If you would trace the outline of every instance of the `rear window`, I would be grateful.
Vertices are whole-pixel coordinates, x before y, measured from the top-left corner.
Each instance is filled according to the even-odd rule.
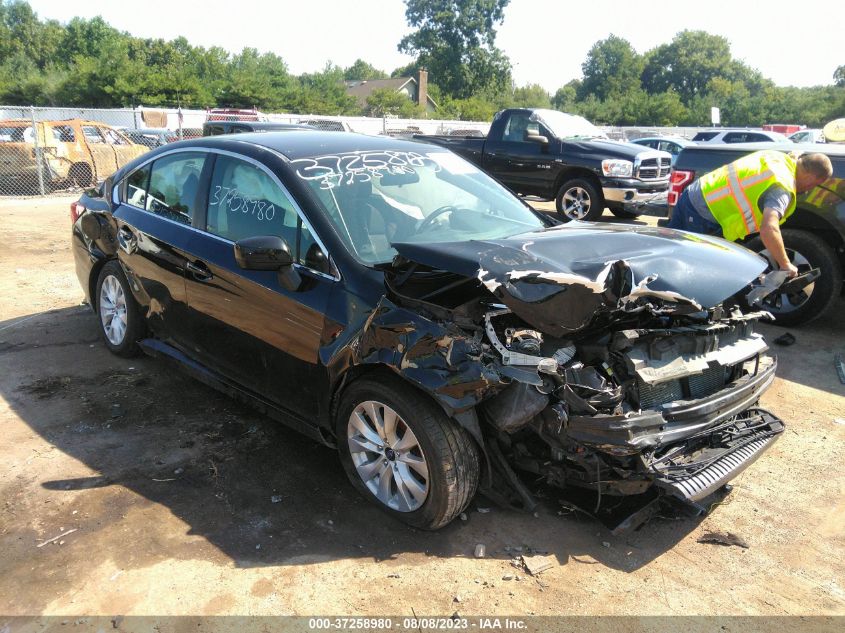
[[[699,132],[693,137],[692,141],[708,141],[714,138],[719,132]]]

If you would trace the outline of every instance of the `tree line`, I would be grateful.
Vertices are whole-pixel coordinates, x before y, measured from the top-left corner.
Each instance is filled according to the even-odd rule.
[[[346,92],[344,81],[410,76],[422,67],[429,71],[429,93],[438,105],[437,118],[487,121],[503,107],[551,107],[585,116],[599,125],[708,125],[711,105],[720,107],[723,125],[756,126],[769,122],[796,122],[816,127],[845,114],[845,64],[837,69],[831,85],[808,88],[780,87],[733,57],[727,39],[700,31],[682,31],[669,43],[640,54],[625,39],[612,35],[594,44],[582,65],[583,76],[564,85],[552,95],[539,85],[515,86],[510,59],[495,46],[496,26],[502,23],[509,0],[405,0],[407,21],[412,31],[398,43],[399,50],[414,57],[413,63],[387,73],[360,59],[346,69],[330,63],[318,72],[293,75],[281,56],[247,47],[235,55],[219,47],[192,46],[184,36],[173,40],[135,37],[112,27],[101,18],[75,18],[66,24],[39,18],[24,0],[0,0],[0,103],[12,105],[118,107],[135,105],[196,108],[227,106],[296,113],[417,117],[425,116],[425,110],[391,89],[375,90],[363,107]]]

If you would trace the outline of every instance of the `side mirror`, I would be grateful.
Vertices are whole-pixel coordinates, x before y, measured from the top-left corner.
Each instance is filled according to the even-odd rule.
[[[540,145],[545,146],[549,144],[549,140],[546,136],[529,134],[524,138],[529,142],[536,143]]]
[[[257,270],[278,271],[280,283],[289,290],[297,290],[302,282],[298,273],[293,267],[294,262],[288,245],[283,238],[276,236],[256,236],[238,240],[234,246],[234,254],[236,261],[241,268],[247,270]]]

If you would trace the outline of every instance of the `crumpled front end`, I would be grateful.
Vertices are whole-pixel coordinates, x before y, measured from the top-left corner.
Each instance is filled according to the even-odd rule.
[[[489,248],[475,242],[468,257],[452,248],[398,245],[400,255],[386,274],[387,294],[359,339],[359,360],[387,364],[436,399],[448,413],[471,431],[485,451],[487,474],[481,490],[506,503],[531,508],[535,500],[515,472],[520,471],[558,487],[576,487],[615,497],[658,491],[693,503],[703,499],[728,482],[764,452],[784,429],[783,422],[756,404],[775,376],[776,362],[755,325],[766,312],[744,313],[729,300],[765,268],[755,257],[731,247],[729,255],[740,272],[733,277],[722,271],[723,294],[704,283],[698,293],[683,293],[684,265],[656,249],[603,263],[580,258],[577,267],[551,266],[542,251],[552,252],[553,242],[537,247],[542,238],[521,248]],[[705,258],[712,243],[698,241],[694,255]]]

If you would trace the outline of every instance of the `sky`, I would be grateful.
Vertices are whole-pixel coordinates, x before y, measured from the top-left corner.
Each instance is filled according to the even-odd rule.
[[[495,43],[511,60],[516,86],[538,83],[552,94],[570,80],[582,77],[581,66],[594,43],[613,34],[628,40],[639,53],[669,42],[679,30],[702,30],[728,38],[733,55],[781,86],[831,85],[834,70],[845,62],[845,5],[839,0],[765,3],[716,0],[704,2],[641,2],[637,0],[600,0],[596,3],[558,0],[510,0]],[[84,0],[28,0],[40,18],[66,22],[76,16],[90,18],[99,15],[116,28],[141,37],[173,38],[184,35],[192,45],[218,46],[235,53],[247,46],[282,56],[292,74],[319,71],[329,62],[346,68],[359,58],[389,73],[413,60],[397,51],[398,42],[408,31],[403,0],[320,0],[314,3],[285,0],[243,3],[213,0],[199,2],[148,0],[138,3]]]

